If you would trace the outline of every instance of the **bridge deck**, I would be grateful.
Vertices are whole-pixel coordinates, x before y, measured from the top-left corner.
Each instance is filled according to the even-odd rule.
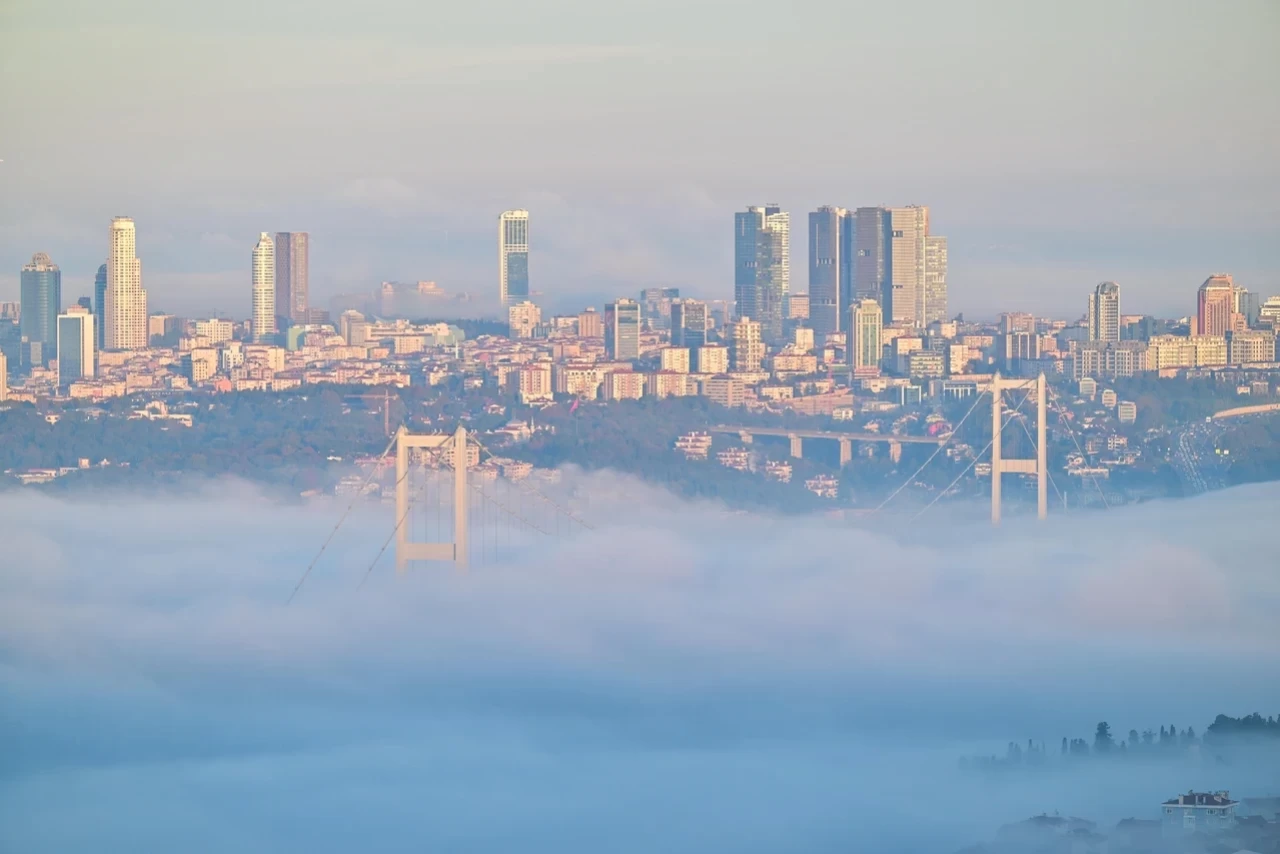
[[[847,432],[761,427],[719,425],[708,428],[709,432],[718,433],[728,433],[787,437],[794,436],[802,438],[863,441],[868,442],[892,442],[922,444],[941,444],[946,441],[946,437],[911,436],[892,434]]]

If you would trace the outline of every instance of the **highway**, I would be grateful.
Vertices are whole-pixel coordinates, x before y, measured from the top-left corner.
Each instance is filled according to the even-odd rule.
[[[793,436],[808,439],[845,440],[873,442],[896,442],[904,444],[925,444],[940,445],[946,441],[946,437],[936,437],[873,433],[862,433],[763,427],[718,425],[708,428],[709,432],[787,437]]]

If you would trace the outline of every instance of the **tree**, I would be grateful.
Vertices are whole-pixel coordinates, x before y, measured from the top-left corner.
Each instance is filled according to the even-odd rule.
[[[1094,749],[1094,753],[1108,753],[1114,745],[1114,741],[1110,731],[1109,725],[1106,721],[1098,723],[1095,734]]]
[[[1130,748],[1136,748],[1139,743],[1139,735],[1137,729],[1130,729],[1128,736],[1128,743]]]

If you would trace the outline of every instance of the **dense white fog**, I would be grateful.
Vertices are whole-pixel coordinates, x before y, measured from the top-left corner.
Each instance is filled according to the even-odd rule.
[[[1280,578],[1273,541],[1280,485],[992,528],[966,514],[943,515],[916,529],[892,520],[856,529],[824,518],[763,518],[685,502],[634,481],[596,474],[578,483],[595,530],[558,543],[533,543],[504,562],[462,573],[428,566],[397,579],[388,554],[359,593],[355,588],[393,524],[387,507],[357,509],[291,605],[287,597],[343,509],[337,503],[275,504],[241,483],[216,483],[164,499],[127,494],[53,498],[27,489],[0,494],[0,850],[27,851],[845,851],[950,851],[991,836],[1000,824],[1054,809],[1099,820],[1157,817],[1158,801],[1188,789],[1279,790],[1273,755],[1084,761],[997,776],[961,774],[959,757],[1003,751],[1007,741],[1045,741],[1054,760],[1062,737],[1090,738],[1102,719],[1118,734],[1169,724],[1201,730],[1218,714],[1280,711]]]

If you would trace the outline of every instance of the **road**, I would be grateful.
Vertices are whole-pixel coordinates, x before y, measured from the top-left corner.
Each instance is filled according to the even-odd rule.
[[[1172,464],[1181,482],[1186,496],[1196,495],[1223,487],[1222,479],[1218,471],[1219,466],[1212,450],[1222,428],[1212,423],[1198,422],[1188,426],[1178,434],[1173,446]]]

